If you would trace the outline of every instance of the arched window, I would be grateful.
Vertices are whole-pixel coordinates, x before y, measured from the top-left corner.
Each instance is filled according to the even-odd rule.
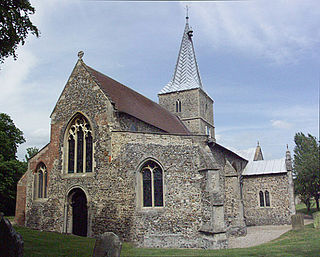
[[[260,203],[260,207],[264,207],[265,206],[264,201],[264,195],[262,191],[260,191],[259,194]]]
[[[270,199],[269,192],[267,191],[265,191],[265,201],[266,207],[270,207]]]
[[[178,99],[176,102],[176,112],[181,112],[181,101]]]
[[[87,119],[82,115],[77,115],[72,122],[67,133],[67,169],[68,173],[75,173],[92,172],[93,158],[93,145],[92,130],[90,125]]]
[[[34,198],[36,199],[43,198],[47,198],[47,171],[46,167],[44,163],[40,163],[37,167],[34,178]]]
[[[156,163],[152,161],[147,161],[143,166],[141,170],[142,186],[143,191],[142,192],[143,207],[162,207],[163,205],[163,172],[159,165]]]

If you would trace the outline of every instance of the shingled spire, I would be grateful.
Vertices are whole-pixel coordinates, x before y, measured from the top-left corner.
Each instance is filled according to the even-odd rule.
[[[176,65],[173,77],[171,81],[158,93],[163,94],[185,90],[197,88],[202,88],[202,84],[201,82],[200,75],[196,59],[193,43],[192,41],[193,31],[189,26],[189,19],[188,14],[186,18],[186,23],[184,31]]]

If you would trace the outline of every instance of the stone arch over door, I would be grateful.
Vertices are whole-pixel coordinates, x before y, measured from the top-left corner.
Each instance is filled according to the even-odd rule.
[[[85,191],[80,187],[72,187],[68,192],[66,197],[65,210],[64,228],[64,232],[80,236],[90,236],[90,206],[88,197]]]

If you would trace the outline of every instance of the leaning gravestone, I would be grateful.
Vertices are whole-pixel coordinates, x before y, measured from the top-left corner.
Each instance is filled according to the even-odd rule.
[[[117,235],[111,232],[105,232],[104,234],[98,237],[95,243],[93,254],[93,257],[120,257],[120,255],[122,244],[120,240]]]
[[[24,243],[21,235],[14,230],[9,220],[5,218],[3,213],[0,213],[0,256],[5,257],[18,257],[23,256],[23,247]]]
[[[295,214],[297,215],[293,215],[291,216],[292,228],[294,230],[299,230],[304,228],[304,218],[303,214]]]
[[[314,222],[313,225],[314,223],[314,228],[319,229],[320,229],[320,212],[317,212],[313,213],[313,218]]]

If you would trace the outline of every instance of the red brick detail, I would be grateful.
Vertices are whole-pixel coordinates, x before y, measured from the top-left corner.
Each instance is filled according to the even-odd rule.
[[[26,183],[27,181],[26,176],[26,172],[20,180],[17,186],[17,197],[16,202],[15,221],[16,223],[21,226],[24,226],[25,222],[25,216],[26,198]]]

